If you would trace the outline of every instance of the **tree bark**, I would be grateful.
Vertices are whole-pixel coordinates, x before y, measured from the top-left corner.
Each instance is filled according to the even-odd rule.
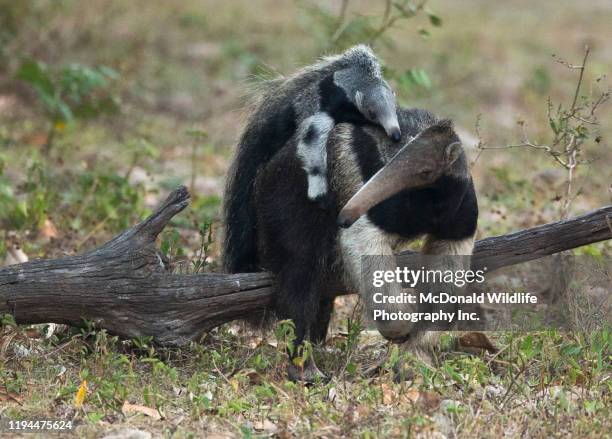
[[[183,345],[198,338],[205,332],[220,324],[263,310],[273,302],[275,285],[274,276],[269,273],[218,274],[214,273],[188,275],[168,273],[168,263],[155,246],[156,237],[173,217],[187,207],[190,195],[185,187],[180,187],[169,195],[165,202],[147,219],[117,236],[97,249],[84,254],[53,260],[37,260],[0,269],[0,314],[11,314],[17,323],[27,324],[53,322],[82,327],[84,320],[92,321],[98,326],[122,337],[152,336],[157,343],[165,345]],[[473,265],[477,268],[487,266],[489,271],[505,266],[527,261],[576,247],[612,238],[612,206],[607,206],[576,218],[540,226],[503,236],[486,238],[476,243]]]

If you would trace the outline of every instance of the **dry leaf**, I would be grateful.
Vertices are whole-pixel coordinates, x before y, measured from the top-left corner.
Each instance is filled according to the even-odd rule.
[[[261,376],[256,370],[252,369],[246,369],[248,370],[241,371],[240,374],[246,376],[249,380],[249,384],[253,385],[257,385],[261,383],[262,382],[262,378]]]
[[[466,347],[470,353],[469,349],[486,350],[490,353],[496,353],[498,350],[492,343],[484,333],[480,332],[469,332],[464,334],[458,338],[458,344],[459,348],[465,350]]]
[[[25,138],[25,141],[30,144],[34,146],[43,146],[47,144],[48,139],[48,135],[45,133],[35,133]]]
[[[59,365],[58,372],[56,375],[57,380],[58,379],[62,377],[65,373],[67,370],[67,368],[65,366],[61,365]]]
[[[248,347],[252,349],[258,348],[263,339],[259,336],[250,336],[247,342]]]
[[[397,398],[397,394],[393,387],[393,385],[387,383],[383,383],[381,386],[383,395],[383,404],[388,405],[393,404]]]
[[[415,403],[419,400],[420,394],[420,392],[416,389],[411,388],[406,391],[402,396],[403,399],[410,402]]]
[[[265,420],[259,421],[254,423],[253,428],[257,431],[262,431],[268,434],[275,434],[278,429],[278,427],[268,419],[263,419]]]
[[[44,222],[39,232],[40,237],[44,239],[54,239],[58,237],[58,232],[56,227],[53,223],[48,217]]]
[[[13,392],[9,392],[5,387],[1,386],[0,387],[0,402],[16,402],[17,404],[22,405],[23,398],[21,397],[17,394]]]
[[[441,401],[440,397],[437,393],[431,392],[421,392],[420,397],[418,403],[427,410],[432,411],[437,409],[440,405]]]
[[[87,381],[83,380],[77,391],[75,398],[74,404],[75,408],[79,409],[82,408],[83,403],[87,392]]]
[[[34,339],[38,339],[42,338],[42,336],[40,332],[38,327],[30,327],[25,329],[25,335],[29,338]]]
[[[54,334],[58,335],[62,333],[68,329],[67,325],[52,323],[42,325],[42,327],[45,340],[51,338]]]
[[[327,400],[333,403],[337,395],[337,392],[335,387],[332,387],[328,389]]]
[[[43,338],[48,339],[56,333],[58,333],[65,328],[65,325],[60,325],[53,323],[49,323],[45,324],[40,324],[34,325],[25,329],[25,333],[28,338],[34,339],[38,339]]]
[[[421,391],[414,388],[410,388],[400,396],[406,402],[410,402],[414,404],[418,404],[427,410],[433,410],[437,409],[440,404],[440,399],[439,395],[433,392]]]
[[[161,416],[158,410],[148,407],[140,405],[131,404],[126,401],[122,407],[122,413],[125,415],[141,413],[156,420],[160,420]]]

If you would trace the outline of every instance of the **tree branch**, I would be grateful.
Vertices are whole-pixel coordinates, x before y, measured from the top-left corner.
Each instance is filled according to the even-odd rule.
[[[0,314],[12,314],[17,323],[29,324],[52,322],[82,327],[84,319],[123,337],[152,336],[158,343],[166,345],[183,345],[198,338],[205,332],[222,323],[250,315],[269,306],[273,302],[275,282],[271,273],[220,274],[214,273],[183,275],[169,273],[164,259],[155,246],[155,239],[171,219],[188,205],[189,193],[185,187],[180,187],[172,193],[149,218],[120,234],[102,246],[84,254],[53,260],[37,260],[0,269]],[[612,238],[612,206],[607,206],[577,218],[544,225],[502,236],[486,238],[477,242],[473,259],[474,267],[487,266],[489,271],[505,266],[524,262],[576,247]]]

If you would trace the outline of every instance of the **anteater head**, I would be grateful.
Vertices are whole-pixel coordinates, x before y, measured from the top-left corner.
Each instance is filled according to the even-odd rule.
[[[444,175],[450,173],[452,166],[462,154],[462,146],[453,128],[452,122],[443,120],[423,130],[398,151],[394,157],[369,180],[365,184],[347,203],[341,211],[338,217],[338,224],[342,227],[349,227],[371,208],[394,195],[404,190],[424,188],[431,185]]]
[[[396,96],[393,90],[380,74],[375,74],[376,70],[357,65],[334,72],[334,83],[344,90],[349,99],[364,117],[373,123],[381,126],[392,140],[398,142],[401,138],[401,132],[398,121]]]

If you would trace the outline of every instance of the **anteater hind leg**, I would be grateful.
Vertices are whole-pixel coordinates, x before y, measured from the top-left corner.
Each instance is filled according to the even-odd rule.
[[[304,341],[312,341],[312,329],[318,316],[321,298],[313,275],[302,268],[308,266],[293,259],[291,264],[279,277],[279,289],[276,308],[282,311],[281,317],[291,319],[295,326],[295,340],[289,354],[288,376],[291,380],[309,383],[326,380],[327,378],[317,367],[313,357],[309,354],[304,362]]]

